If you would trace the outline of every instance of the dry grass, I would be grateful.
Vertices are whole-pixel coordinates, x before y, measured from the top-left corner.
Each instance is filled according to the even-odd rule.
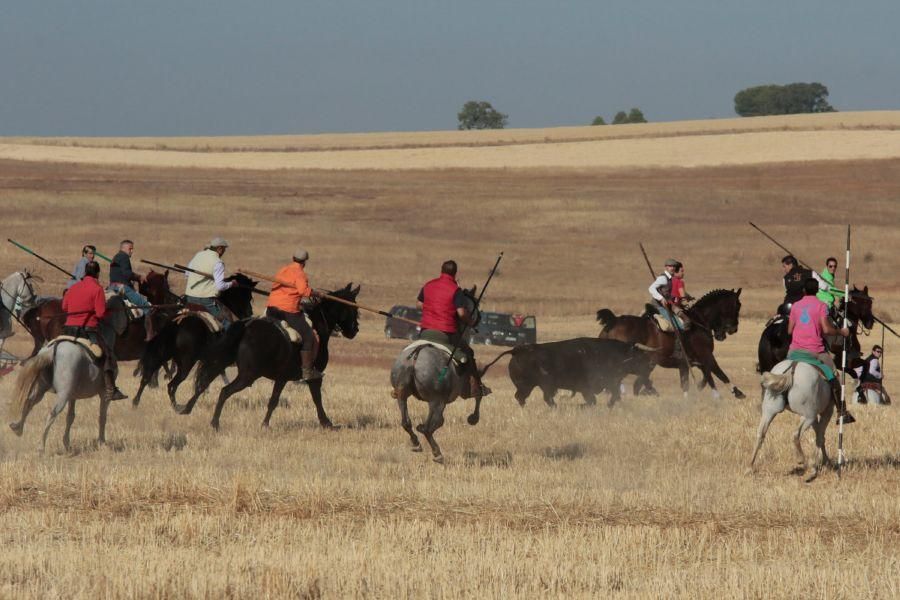
[[[899,158],[900,154],[900,112],[865,112],[663,123],[601,127],[577,127],[531,130],[359,134],[217,138],[7,138],[0,140],[0,159],[156,167],[184,167],[268,170],[291,169],[388,170],[470,168],[488,169],[686,167],[765,164],[799,161],[821,161]]]
[[[458,257],[465,283],[481,282],[497,251],[506,250],[502,271],[489,292],[489,308],[537,314],[541,340],[596,334],[592,313],[604,304],[618,311],[639,309],[649,281],[635,242],[643,240],[657,263],[671,253],[688,262],[688,288],[694,294],[716,287],[744,287],[744,318],[739,334],[716,348],[722,366],[751,398],[712,400],[706,392],[682,399],[672,372],[655,373],[662,398],[626,398],[614,408],[582,409],[579,399],[558,398],[561,408],[551,412],[536,394],[520,409],[502,367],[490,372],[487,382],[495,389],[476,428],[464,422],[471,406],[452,405],[438,437],[449,463],[443,467],[409,451],[387,383],[389,364],[403,343],[382,338],[383,320],[365,315],[359,339],[335,341],[325,389],[325,406],[342,431],[321,432],[305,388],[291,385],[268,433],[259,429],[270,384],[264,381],[227,403],[218,435],[208,426],[214,396],[204,398],[192,417],[175,416],[161,392],[149,392],[138,411],[118,402],[111,408],[107,447],[95,447],[97,401],[79,403],[72,457],[62,452],[60,419],[43,458],[34,453],[52,396],[35,409],[22,439],[0,433],[0,595],[32,597],[536,597],[898,597],[900,430],[892,408],[860,407],[845,440],[851,462],[841,482],[828,471],[810,486],[791,475],[793,417],[781,415],[772,426],[757,475],[744,473],[759,412],[754,350],[762,319],[778,300],[779,252],[745,224],[752,218],[817,263],[841,251],[845,206],[853,209],[854,247],[873,255],[855,263],[855,275],[870,282],[879,314],[900,314],[896,273],[899,172],[897,161],[684,170],[598,171],[271,172],[130,168],[0,161],[0,205],[5,233],[70,266],[85,241],[110,253],[121,236],[137,240],[137,258],[183,262],[210,236],[223,233],[231,242],[228,265],[272,272],[298,242],[310,248],[313,281],[330,287],[361,281],[363,302],[380,306],[411,302],[420,284],[448,254]],[[5,243],[0,250],[0,275],[35,262]],[[60,282],[46,267],[46,293],[56,293]],[[0,398],[9,399],[14,379],[0,378]],[[6,348],[23,353],[27,346],[20,333]],[[137,382],[125,376],[122,387],[133,393]],[[480,348],[479,357],[489,359],[499,350]]]

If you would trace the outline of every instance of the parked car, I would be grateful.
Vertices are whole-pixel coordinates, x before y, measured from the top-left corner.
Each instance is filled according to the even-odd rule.
[[[384,331],[386,338],[394,338],[414,340],[418,338],[420,331],[420,327],[402,320],[390,318],[386,317]],[[398,305],[390,309],[389,314],[416,321],[421,321],[422,313],[418,308],[406,306]]]
[[[528,343],[536,343],[536,320],[534,316],[518,315],[493,312],[483,312],[481,320],[477,328],[469,333],[469,344],[478,343],[488,345],[516,346]]]

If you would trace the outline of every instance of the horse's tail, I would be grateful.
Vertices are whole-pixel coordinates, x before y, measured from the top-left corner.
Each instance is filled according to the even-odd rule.
[[[606,308],[604,308],[597,311],[596,315],[596,319],[600,324],[602,328],[601,333],[608,331],[617,318],[614,312]]]
[[[515,353],[518,348],[514,348],[504,352],[500,354],[493,360],[482,368],[479,372],[479,376],[482,378],[488,369],[506,355]]]
[[[249,320],[240,320],[230,325],[225,334],[207,346],[199,360],[199,366],[195,381],[195,386],[199,392],[199,387],[208,385],[230,365],[234,364],[237,358],[237,352],[246,330]]]
[[[47,369],[53,366],[55,352],[47,351],[35,356],[24,363],[19,373],[15,386],[13,399],[9,408],[9,414],[16,422],[20,419],[32,393],[36,382]]]
[[[763,387],[774,393],[781,393],[790,389],[793,384],[793,375],[789,372],[781,374],[777,374],[769,372],[764,372],[761,377],[761,382]]]

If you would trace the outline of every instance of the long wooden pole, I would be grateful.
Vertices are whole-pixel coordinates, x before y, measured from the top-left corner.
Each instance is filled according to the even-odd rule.
[[[420,322],[391,314],[391,313],[367,306],[349,301],[326,293],[322,296],[327,299],[363,310],[381,315],[393,319],[402,321],[419,326]],[[251,277],[264,280],[284,286],[291,286],[292,284],[257,272],[244,269],[238,269],[237,272]]]

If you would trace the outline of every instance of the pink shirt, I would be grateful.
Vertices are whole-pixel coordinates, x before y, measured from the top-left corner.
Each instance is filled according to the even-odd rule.
[[[827,307],[814,295],[809,295],[796,302],[792,306],[789,319],[793,325],[792,340],[790,350],[799,349],[818,354],[825,351],[822,336],[821,319],[827,316]]]

